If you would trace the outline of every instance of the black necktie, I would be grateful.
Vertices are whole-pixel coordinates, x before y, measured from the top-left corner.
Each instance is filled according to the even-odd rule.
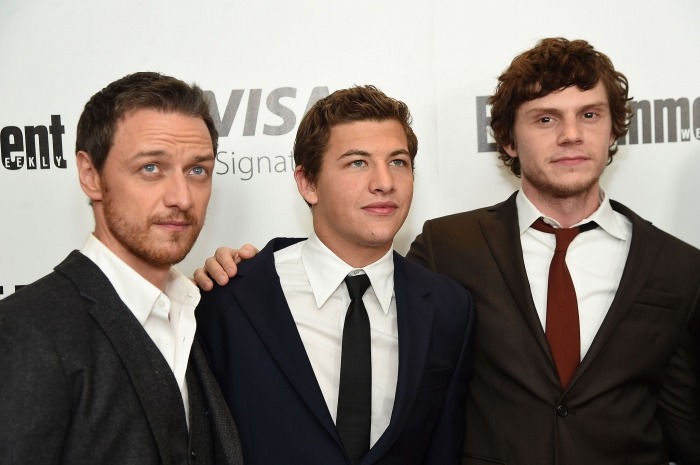
[[[345,319],[342,342],[341,367],[336,426],[347,453],[353,464],[357,464],[369,450],[371,414],[371,344],[369,319],[362,298],[371,282],[366,274],[345,277],[345,281],[351,300]]]

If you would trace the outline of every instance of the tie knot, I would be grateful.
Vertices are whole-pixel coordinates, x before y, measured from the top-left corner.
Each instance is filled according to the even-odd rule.
[[[568,247],[575,237],[580,233],[597,227],[596,222],[590,222],[578,227],[566,228],[556,228],[545,222],[542,218],[538,218],[532,225],[533,228],[537,230],[555,235],[556,243],[556,251],[566,251]]]
[[[369,277],[365,274],[360,274],[353,276],[346,276],[345,281],[351,299],[361,298],[370,285],[370,281]]]

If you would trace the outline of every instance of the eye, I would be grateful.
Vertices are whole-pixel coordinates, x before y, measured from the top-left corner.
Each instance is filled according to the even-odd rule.
[[[350,162],[349,165],[353,167],[361,167],[366,166],[366,161],[362,159],[358,159]]]
[[[207,171],[204,167],[198,166],[192,168],[191,173],[198,176],[204,175],[208,172]]]
[[[551,122],[552,118],[548,116],[543,116],[545,117],[541,117],[539,120],[540,123],[546,124]]]
[[[410,162],[404,159],[395,159],[390,161],[390,166],[397,166],[399,167],[410,166]]]
[[[593,118],[597,115],[593,112],[587,112],[583,114],[584,118],[589,119]]]
[[[143,171],[147,173],[155,173],[158,169],[157,165],[152,163],[151,163],[144,165],[142,168]]]

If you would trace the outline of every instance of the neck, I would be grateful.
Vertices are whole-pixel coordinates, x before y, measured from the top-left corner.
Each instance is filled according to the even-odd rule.
[[[157,268],[141,263],[143,262],[131,263],[127,261],[125,262],[148,281],[164,293],[170,270],[170,266],[163,268]]]
[[[600,202],[600,188],[598,184],[583,192],[568,196],[557,197],[537,190],[523,183],[523,192],[536,208],[545,215],[555,220],[564,228],[568,228],[591,215],[599,208]]]
[[[167,282],[170,270],[170,265],[157,266],[146,262],[133,254],[122,245],[119,241],[115,240],[112,236],[101,234],[97,227],[93,234],[113,253],[120,259],[145,279],[159,289],[164,292]]]
[[[391,249],[391,243],[378,246],[351,245],[335,244],[325,238],[317,233],[319,240],[334,254],[344,262],[354,268],[363,268],[374,263],[383,257]]]

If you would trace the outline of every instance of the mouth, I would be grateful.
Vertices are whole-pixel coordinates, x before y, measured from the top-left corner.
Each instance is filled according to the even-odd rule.
[[[374,202],[361,208],[367,212],[378,215],[389,215],[393,213],[398,209],[398,205],[394,202]]]
[[[561,166],[574,166],[580,164],[589,160],[589,157],[582,155],[573,155],[569,156],[565,156],[557,158],[552,159],[550,163]]]
[[[156,223],[156,226],[167,231],[174,232],[180,232],[184,231],[191,226],[190,225],[189,223]]]
[[[154,222],[154,225],[159,228],[165,230],[169,232],[182,232],[188,229],[191,225],[191,221],[181,220],[164,220]]]

